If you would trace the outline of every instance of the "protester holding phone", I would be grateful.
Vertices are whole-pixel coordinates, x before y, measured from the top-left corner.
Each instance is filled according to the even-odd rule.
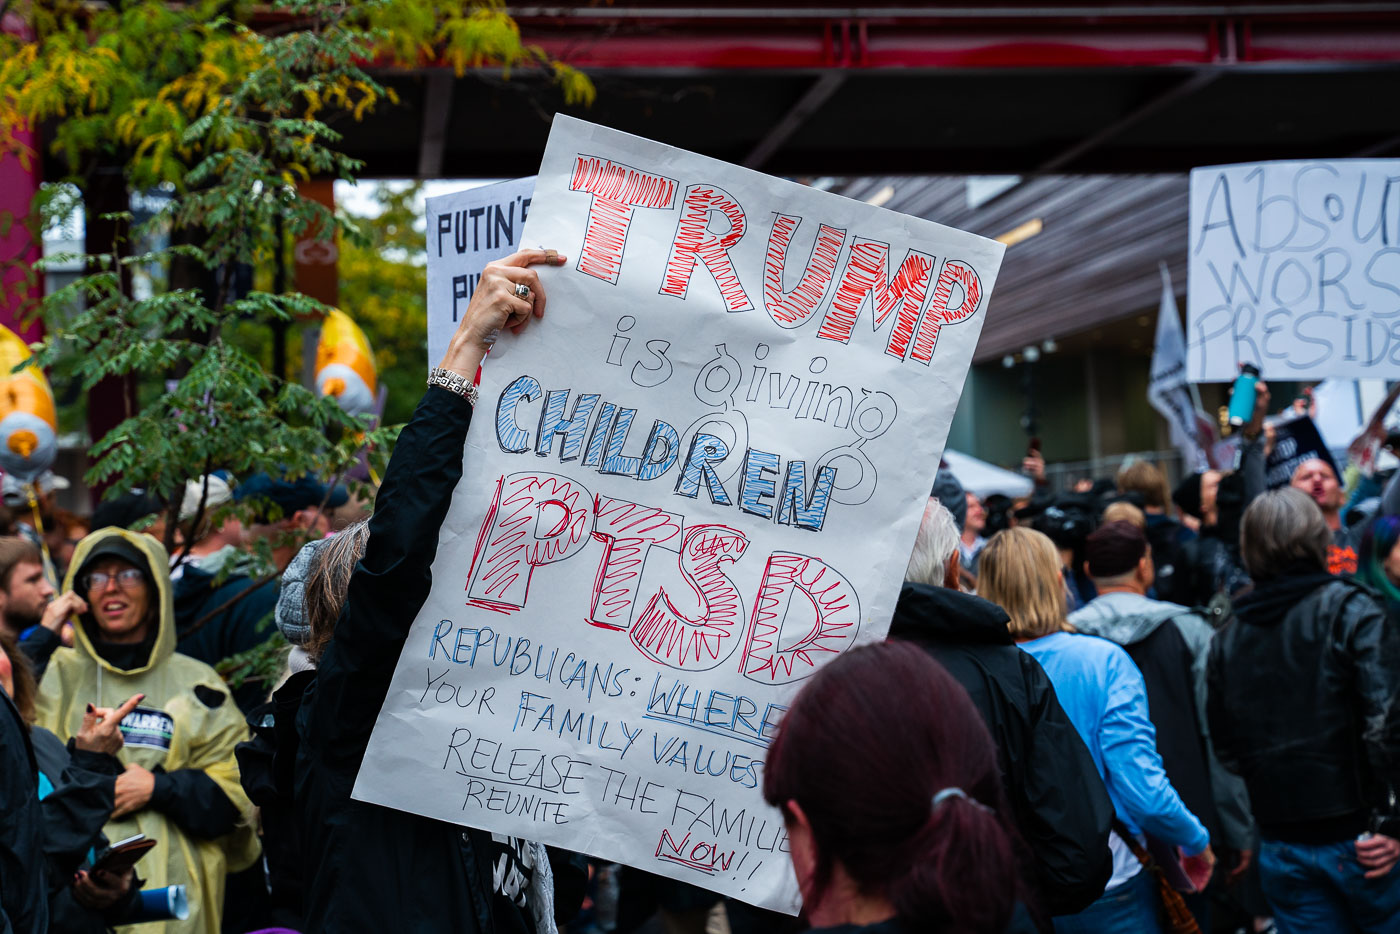
[[[140,703],[143,695],[135,695],[115,709],[88,706],[81,727],[68,746],[45,728],[33,726],[36,686],[28,661],[9,634],[0,632],[0,685],[27,723],[37,771],[37,792],[42,820],[42,847],[47,879],[49,930],[97,934],[128,918],[137,901],[137,876],[129,866],[118,871],[102,871],[90,864],[90,855],[107,847],[102,831],[114,805],[114,781],[123,769],[115,755],[124,745],[119,723]]]

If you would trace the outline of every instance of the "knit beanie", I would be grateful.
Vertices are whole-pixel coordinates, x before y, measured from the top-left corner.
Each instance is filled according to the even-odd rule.
[[[305,587],[315,554],[329,539],[321,538],[307,543],[297,552],[282,575],[279,595],[274,616],[276,625],[288,642],[296,646],[304,646],[310,637],[310,628],[305,605]]]

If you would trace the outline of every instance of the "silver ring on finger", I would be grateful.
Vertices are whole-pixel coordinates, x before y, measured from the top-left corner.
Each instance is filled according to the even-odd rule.
[[[515,285],[514,292],[515,296],[521,299],[529,299],[532,290],[524,283],[518,283]]]

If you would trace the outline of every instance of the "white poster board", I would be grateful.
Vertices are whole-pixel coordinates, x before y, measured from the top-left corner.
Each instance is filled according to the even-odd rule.
[[[1191,381],[1227,381],[1237,376],[1239,361],[1256,363],[1265,379],[1400,378],[1400,172],[1400,160],[1343,160],[1328,162],[1277,162],[1196,168],[1190,176],[1188,295],[1188,366]]]
[[[438,366],[485,266],[518,250],[532,201],[535,180],[533,176],[483,186],[426,199],[427,265],[427,364],[429,368]]]
[[[761,800],[764,754],[792,697],[816,667],[855,645],[884,638],[1004,250],[989,240],[557,115],[536,186],[526,242],[567,255],[565,268],[538,267],[547,297],[546,317],[518,338],[503,334],[487,361],[465,452],[465,469],[440,536],[431,596],[413,624],[353,794],[363,800],[594,854],[787,912],[798,908],[781,816]]]

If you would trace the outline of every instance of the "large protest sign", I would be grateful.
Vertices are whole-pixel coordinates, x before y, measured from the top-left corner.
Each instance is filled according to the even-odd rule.
[[[538,267],[548,301],[545,318],[518,338],[503,334],[484,366],[480,400],[466,443],[464,471],[439,540],[432,594],[412,627],[354,791],[359,799],[603,856],[790,913],[798,907],[781,816],[760,797],[765,753],[792,696],[819,666],[856,645],[884,637],[1004,249],[994,242],[558,115],[541,167],[525,241],[567,255],[565,268]]]
[[[535,178],[531,177],[492,184],[426,199],[427,239],[427,327],[428,367],[437,366],[487,264],[517,251],[532,202]]]
[[[1400,189],[1400,161],[1347,160],[1331,162],[1281,162],[1199,168],[1191,171],[1188,285],[1188,363],[1192,381],[1233,380],[1239,361],[1258,364],[1265,379],[1400,377]]]

